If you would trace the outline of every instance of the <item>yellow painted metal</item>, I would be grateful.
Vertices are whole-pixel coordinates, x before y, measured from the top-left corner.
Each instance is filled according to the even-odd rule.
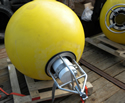
[[[114,33],[109,30],[108,29],[105,24],[105,16],[106,17],[106,21],[106,22],[108,26],[110,25],[109,21],[110,19],[110,15],[112,11],[110,10],[107,16],[107,18],[106,15],[106,14],[110,8],[111,8],[116,5],[120,4],[124,4],[125,5],[125,0],[107,0],[103,7],[101,11],[100,18],[100,25],[103,32],[109,39],[113,41],[118,43],[125,44],[125,32],[123,33]],[[112,28],[111,30],[115,31],[116,32],[123,32]],[[116,8],[120,7],[125,7],[125,6],[116,6],[118,7]],[[113,9],[117,9],[115,8],[113,8]],[[124,29],[123,31],[125,31]]]
[[[81,23],[76,14],[68,7],[61,3],[56,1],[36,0],[26,4],[16,11],[12,17],[11,18],[7,26],[5,33],[5,45],[7,53],[10,59],[17,69],[24,74],[28,76],[37,79],[44,80],[48,80],[52,79],[45,73],[45,67],[48,61],[55,55],[61,52],[63,52],[67,51],[72,52],[76,57],[76,59],[78,62],[82,54],[84,47],[85,39],[84,35],[84,31]]]

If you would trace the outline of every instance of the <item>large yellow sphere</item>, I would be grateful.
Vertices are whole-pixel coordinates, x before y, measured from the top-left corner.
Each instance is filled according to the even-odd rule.
[[[101,11],[100,18],[100,23],[102,30],[107,37],[111,40],[115,42],[125,44],[125,0],[107,0],[103,7]]]
[[[85,40],[84,35],[84,31],[81,23],[77,16],[70,8],[59,2],[52,0],[36,0],[26,4],[16,11],[10,20],[7,26],[5,33],[5,45],[7,53],[11,61],[19,71],[28,76],[36,79],[45,80],[49,80],[52,78],[47,75],[45,71],[46,67],[48,61],[57,54],[61,53],[62,52],[72,52],[75,56],[78,62],[82,54],[84,47]]]

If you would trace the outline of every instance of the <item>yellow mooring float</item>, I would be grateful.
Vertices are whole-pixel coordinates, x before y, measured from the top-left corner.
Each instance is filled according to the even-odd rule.
[[[20,72],[32,78],[42,80],[49,80],[53,79],[59,89],[71,92],[78,94],[82,97],[83,100],[87,99],[87,97],[84,91],[87,78],[87,75],[81,67],[77,63],[81,57],[81,56],[83,52],[85,42],[84,31],[81,23],[78,17],[77,16],[70,8],[63,4],[57,1],[53,0],[36,0],[28,3],[24,5],[15,12],[14,14],[11,18],[7,26],[5,33],[5,45],[8,56],[9,57],[11,61]],[[73,89],[71,90],[65,89],[62,87],[66,85],[72,83],[72,87],[75,80],[77,86],[73,87]],[[83,78],[82,77],[86,78],[85,79],[82,88],[80,88],[77,79]],[[55,78],[59,78],[64,84],[60,87]],[[78,68],[82,73],[81,77],[76,77]]]
[[[102,30],[107,37],[111,40],[118,43],[125,44],[125,0],[107,0],[103,7],[101,11],[100,18],[100,23]]]

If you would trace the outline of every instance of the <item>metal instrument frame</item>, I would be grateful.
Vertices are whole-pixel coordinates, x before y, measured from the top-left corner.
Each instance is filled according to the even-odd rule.
[[[118,4],[111,7],[107,12],[105,17],[105,24],[108,30],[114,33],[119,34],[119,33],[125,33],[125,31],[121,31],[119,30],[120,32],[116,32],[116,31],[111,30],[111,28],[113,28],[115,26],[115,24],[114,25],[113,24],[109,26],[108,26],[106,21],[107,21],[107,16],[108,14],[111,11],[113,12],[113,10],[112,9],[115,8],[116,6],[121,6],[121,5],[125,7],[125,4]],[[119,7],[120,9],[121,7]],[[110,18],[109,18],[110,19]],[[109,21],[110,21],[110,20]]]
[[[59,89],[70,92],[75,93],[80,95],[80,98],[81,96],[83,100],[86,100],[88,97],[84,91],[85,90],[85,86],[87,79],[87,74],[85,72],[73,58],[72,61],[74,62],[75,66],[77,66],[76,70],[77,69],[79,69],[81,71],[82,75],[76,78],[75,74],[74,73],[70,68],[65,62],[62,57],[62,55],[59,55],[58,58],[59,58],[63,61],[64,65],[68,68],[71,74],[71,78],[72,80],[61,85],[60,86],[56,80],[57,76],[56,77],[56,72],[55,74],[51,73],[51,72],[50,68],[48,71],[54,81]],[[82,87],[82,89],[80,86],[77,80],[81,78],[84,77],[84,81]],[[63,88],[65,86],[69,84],[72,88],[72,91],[71,89],[67,89]],[[74,88],[74,82],[76,82],[76,86]]]

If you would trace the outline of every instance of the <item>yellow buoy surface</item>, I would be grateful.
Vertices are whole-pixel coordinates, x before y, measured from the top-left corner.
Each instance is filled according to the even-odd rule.
[[[101,11],[100,18],[100,22],[101,28],[105,35],[111,40],[115,42],[125,44],[125,0],[107,0],[103,7]]]
[[[79,61],[83,51],[85,41],[83,28],[81,23],[77,16],[70,8],[59,2],[52,0],[36,0],[26,4],[17,10],[11,18],[7,26],[5,33],[5,45],[7,53],[11,61],[19,71],[28,76],[36,79],[45,80],[49,80],[52,78],[47,75],[45,71],[47,63],[53,56],[62,52],[67,52],[65,51],[71,52],[76,56],[76,60]]]

